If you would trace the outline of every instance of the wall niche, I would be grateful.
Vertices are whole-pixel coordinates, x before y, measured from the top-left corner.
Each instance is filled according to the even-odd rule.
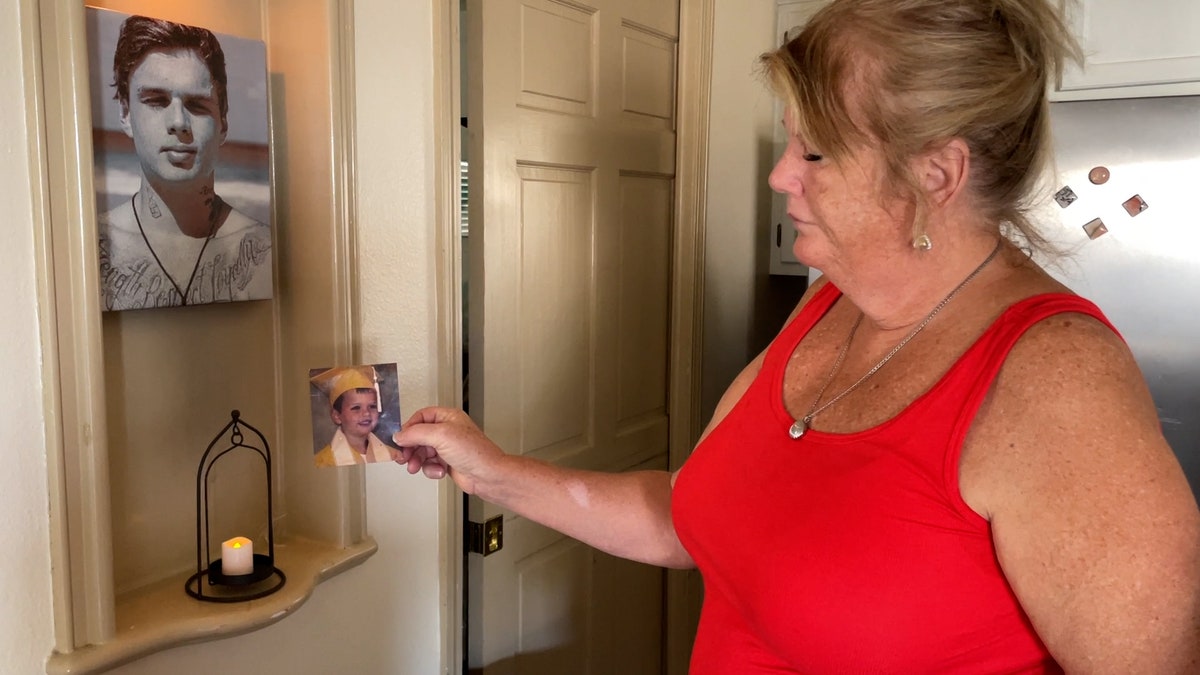
[[[151,0],[88,0],[87,6],[166,19],[266,43],[270,119],[273,264],[273,299],[176,308],[115,312],[101,312],[85,2],[19,0],[39,18],[40,33],[28,37],[42,86],[38,153],[50,195],[39,263],[53,282],[49,297],[38,298],[47,318],[47,411],[56,646],[47,663],[47,673],[98,673],[167,647],[244,633],[278,621],[297,609],[323,580],[363,562],[377,547],[366,531],[364,474],[361,468],[316,469],[312,462],[307,375],[311,367],[357,362],[353,212],[353,121],[352,4],[350,0],[216,0],[204,3]],[[186,595],[183,584],[196,570],[196,472],[202,454],[234,410],[263,433],[271,447],[275,563],[288,577],[280,591],[257,600],[228,604],[200,602]],[[217,509],[213,522],[265,544],[260,467],[234,460],[213,471],[210,501]]]

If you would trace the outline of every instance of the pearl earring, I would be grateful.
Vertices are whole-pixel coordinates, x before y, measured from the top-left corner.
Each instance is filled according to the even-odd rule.
[[[932,249],[933,245],[932,241],[927,234],[921,234],[912,240],[912,246],[917,249],[923,251],[928,251]]]

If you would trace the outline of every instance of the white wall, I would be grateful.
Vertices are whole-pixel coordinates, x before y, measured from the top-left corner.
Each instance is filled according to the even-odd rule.
[[[776,123],[772,96],[758,69],[758,56],[774,47],[775,3],[771,1],[715,0],[706,213],[704,326],[701,405],[706,419],[729,383],[777,331],[803,291],[803,278],[769,277],[767,252],[770,221],[770,192],[766,181],[773,162],[771,139]]]
[[[5,430],[4,470],[0,472],[0,529],[6,543],[0,573],[0,672],[38,673],[54,639],[51,610],[47,470],[44,448],[41,358],[36,311],[36,279],[34,267],[33,208],[25,108],[20,26],[15,2],[0,3],[0,204],[4,205],[4,226],[0,228],[0,250],[4,251],[6,289],[0,295],[0,313],[5,325],[0,361],[6,386],[0,389],[0,424]]]
[[[434,356],[432,142],[432,3],[356,0],[359,131],[358,197],[362,285],[363,356],[367,362],[398,361],[402,380],[401,401],[405,414],[434,401],[436,365]],[[446,664],[441,664],[439,523],[437,483],[409,476],[398,466],[379,466],[367,472],[369,528],[380,549],[363,564],[317,587],[312,598],[292,616],[255,633],[219,641],[181,647],[153,655],[113,671],[124,675],[247,672],[307,674],[346,673],[440,673]],[[15,3],[0,3],[0,197],[7,225],[0,229],[0,248],[5,251],[6,292],[0,295],[0,313],[7,326],[0,359],[9,385],[0,391],[0,416],[9,450],[0,477],[0,529],[7,543],[0,576],[0,673],[44,673],[44,660],[53,648],[45,447],[42,418],[40,351],[36,312],[32,214],[20,31]]]

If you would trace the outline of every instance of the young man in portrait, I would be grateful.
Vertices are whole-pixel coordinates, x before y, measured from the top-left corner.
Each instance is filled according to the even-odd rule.
[[[122,131],[132,139],[140,170],[140,185],[133,197],[99,216],[100,282],[104,310],[151,308],[270,298],[272,289],[270,227],[234,209],[214,191],[215,165],[228,131],[228,98],[225,56],[215,36],[209,30],[134,15],[123,22],[113,58],[113,83],[120,106]]]

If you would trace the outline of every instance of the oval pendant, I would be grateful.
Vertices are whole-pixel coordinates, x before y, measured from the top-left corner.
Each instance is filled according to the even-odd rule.
[[[807,432],[807,424],[802,420],[796,420],[791,426],[788,431],[789,437],[794,440],[802,437]]]

